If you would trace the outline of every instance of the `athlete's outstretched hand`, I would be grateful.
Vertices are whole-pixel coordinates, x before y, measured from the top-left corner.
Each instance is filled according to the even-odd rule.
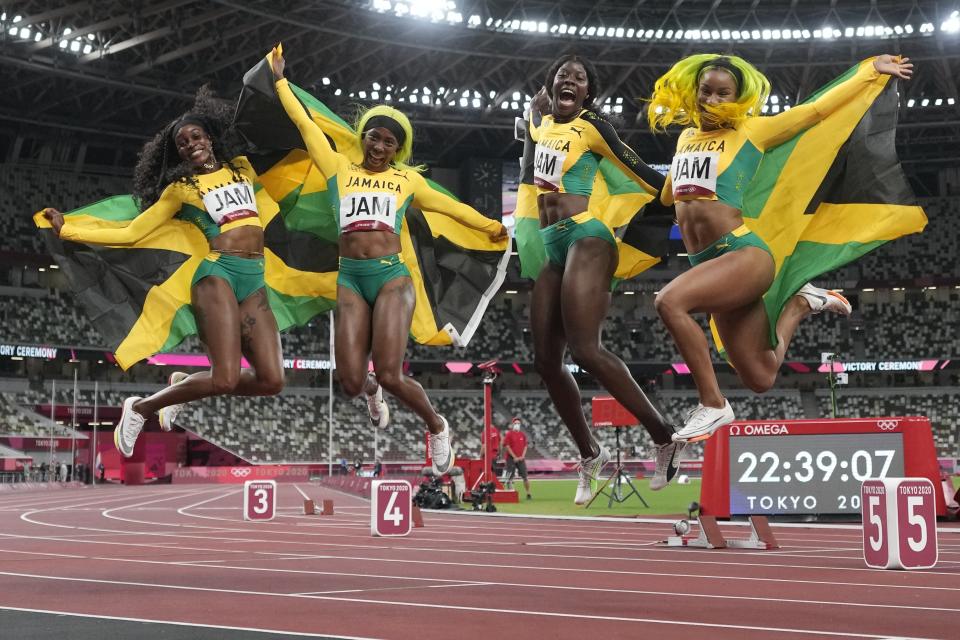
[[[64,223],[64,217],[62,213],[56,209],[52,208],[45,208],[42,212],[44,216],[50,223],[55,233],[59,236]]]
[[[282,45],[278,45],[271,50],[271,68],[276,80],[282,79],[284,76],[285,62],[282,51]]]
[[[879,73],[893,76],[905,80],[910,80],[913,73],[913,64],[909,62],[910,58],[899,56],[893,56],[885,54],[878,57],[874,62],[874,66]]]

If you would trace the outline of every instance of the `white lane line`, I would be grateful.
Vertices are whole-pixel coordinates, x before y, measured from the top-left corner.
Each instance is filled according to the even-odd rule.
[[[919,585],[901,585],[758,577],[734,576],[707,576],[700,574],[688,574],[591,569],[580,569],[506,565],[466,565],[459,563],[424,562],[424,564],[455,566],[470,566],[483,568],[555,571],[569,573],[585,573],[605,575],[647,576],[659,578],[689,578],[699,580],[762,582],[873,588],[960,592],[960,587],[944,587]],[[455,579],[386,574],[259,567],[228,565],[218,565],[217,569],[266,573],[385,579],[393,579],[403,581],[417,581],[461,583],[463,579]],[[176,561],[148,560],[140,558],[120,558],[105,556],[80,557],[84,559],[139,564],[206,567],[210,563],[221,563],[229,560],[186,560]],[[507,587],[608,592],[647,593],[651,592],[616,588],[570,586],[488,581],[492,585]],[[249,560],[296,560],[301,561],[313,559],[332,560],[346,559],[341,556],[313,556],[279,557],[286,555],[273,552],[253,552],[257,557]],[[396,563],[405,561],[359,558],[363,560]],[[213,549],[192,549],[198,551],[217,551]],[[234,555],[231,560],[241,560]],[[352,561],[358,558],[345,558]],[[407,562],[417,564],[416,560]]]
[[[324,595],[309,595],[283,594],[271,592],[163,584],[155,582],[141,582],[55,576],[0,571],[0,575],[22,578],[104,585],[113,585],[223,594],[248,595],[284,599],[291,598],[349,603],[460,611],[467,611],[484,615],[501,613],[537,617],[654,624],[673,626],[689,626],[699,628],[729,629],[838,637],[851,637],[875,639],[888,638],[888,635],[840,632],[814,629],[799,629],[675,620],[620,616],[612,616],[483,607],[481,612],[475,606],[467,606],[343,597]],[[903,640],[924,640],[928,639],[903,637]]]
[[[422,585],[403,587],[385,587],[366,589],[335,590],[329,591],[308,592],[293,594],[291,595],[323,595],[349,593],[366,593],[388,591],[421,590],[424,589],[448,589],[461,587],[484,586],[489,586],[496,583],[480,582],[461,582],[454,584],[426,585]]]
[[[313,547],[401,552],[423,552],[434,556],[439,553],[515,557],[553,558],[563,560],[583,560],[626,563],[655,563],[705,565],[738,568],[744,567],[743,561],[726,561],[699,559],[661,558],[534,553],[469,549],[455,549],[448,547],[431,547],[363,545],[306,540],[281,540],[252,537],[218,537],[216,540],[219,546],[227,543],[249,543],[268,546],[293,545]],[[442,562],[411,559],[395,560],[386,560],[375,557],[313,554],[312,557],[351,560],[387,561],[462,566],[528,569],[551,571],[591,571],[604,572],[604,570],[585,570],[563,567],[546,567],[484,563]],[[749,563],[750,568],[788,569],[838,572],[877,572],[865,567],[846,567],[777,563],[757,563]],[[210,540],[210,536],[173,533],[141,532],[140,536],[160,537],[169,539]],[[71,540],[78,543],[154,547],[155,543],[127,543],[104,541]],[[188,547],[180,547],[185,550],[220,552],[242,554],[246,551],[228,551],[222,546],[215,549]],[[955,572],[926,571],[923,576],[956,576]],[[47,539],[35,536],[0,534],[0,536],[32,539]],[[225,532],[239,532],[251,535],[259,532],[252,531],[224,529]],[[275,556],[291,556],[292,552],[274,552]],[[646,575],[673,575],[668,573],[647,572]],[[62,541],[70,538],[59,536],[51,539]],[[744,551],[744,555],[756,556],[756,552]],[[639,573],[634,570],[625,573]],[[694,553],[700,550],[687,550]],[[731,552],[723,555],[736,555]],[[702,550],[707,554],[711,550]],[[764,552],[766,556],[772,552]]]
[[[185,627],[263,633],[279,636],[290,636],[314,638],[321,638],[325,640],[377,640],[373,638],[355,636],[334,635],[327,633],[319,634],[275,629],[231,626],[196,623],[175,620],[155,619],[89,614],[58,610],[13,607],[0,605],[0,610],[59,615],[90,619],[120,621],[155,624],[165,624]]]

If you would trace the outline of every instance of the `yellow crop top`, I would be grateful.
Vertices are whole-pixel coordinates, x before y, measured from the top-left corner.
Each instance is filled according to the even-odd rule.
[[[276,89],[285,110],[300,132],[312,161],[327,179],[332,196],[331,201],[341,234],[355,231],[384,230],[400,234],[406,209],[411,203],[420,209],[443,214],[471,228],[493,234],[501,229],[500,223],[484,216],[473,208],[432,187],[420,173],[414,170],[394,167],[382,172],[372,172],[349,160],[347,156],[334,150],[321,129],[309,116],[290,88],[286,78],[276,82]]]
[[[778,115],[750,118],[736,129],[728,128],[706,131],[688,127],[679,136],[676,151],[661,199],[666,206],[678,201],[702,199],[719,201],[737,209],[742,209],[743,195],[758,168],[765,151],[782,143],[814,125],[855,96],[879,76],[871,59],[861,64],[854,74],[830,88],[812,101],[798,105]]]
[[[621,141],[612,125],[591,111],[583,109],[578,116],[569,122],[557,124],[552,115],[543,116],[537,123],[538,113],[531,113],[529,128],[531,137],[536,144],[534,163],[534,183],[539,193],[554,192],[590,196],[601,159],[606,158],[616,166],[648,193],[656,195],[663,184],[663,176],[645,164],[633,150]]]
[[[259,183],[256,173],[245,156],[238,156],[231,161],[240,178],[226,165],[211,173],[194,175],[196,186],[182,179],[167,186],[158,200],[123,227],[93,227],[72,223],[68,217],[60,232],[60,237],[67,240],[94,244],[115,245],[132,244],[143,238],[169,220],[176,217],[196,225],[208,240],[232,229],[244,226],[262,226],[259,212],[266,212],[277,206]]]

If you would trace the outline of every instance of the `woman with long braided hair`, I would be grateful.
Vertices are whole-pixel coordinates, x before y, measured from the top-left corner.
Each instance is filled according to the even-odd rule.
[[[123,247],[144,238],[175,216],[196,226],[208,240],[210,250],[191,276],[191,305],[200,339],[205,344],[211,363],[210,370],[189,375],[178,372],[171,375],[170,385],[149,397],[127,397],[115,435],[116,447],[129,458],[147,417],[156,413],[162,428],[169,431],[185,403],[210,396],[229,394],[248,396],[275,395],[283,388],[284,380],[280,340],[276,320],[268,303],[264,281],[264,234],[260,215],[278,206],[259,185],[256,173],[244,156],[235,154],[230,124],[233,111],[202,88],[192,109],[169,124],[144,146],[134,172],[134,195],[142,211],[128,226],[90,225],[74,222],[52,207],[42,212],[61,239],[75,242]],[[241,356],[245,356],[252,368],[241,370]]]

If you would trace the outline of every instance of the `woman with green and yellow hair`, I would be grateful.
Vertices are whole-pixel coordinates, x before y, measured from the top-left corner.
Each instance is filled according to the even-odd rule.
[[[886,83],[883,74],[909,80],[913,66],[907,60],[884,55],[861,63],[853,72],[808,101],[771,117],[760,117],[771,88],[768,79],[747,61],[735,56],[700,54],[682,59],[657,81],[649,103],[648,122],[654,131],[673,125],[684,126],[661,198],[665,204],[675,203],[677,219],[692,267],[674,280],[656,296],[656,309],[670,331],[698,389],[700,404],[688,414],[684,427],[673,436],[676,440],[701,441],[734,419],[734,413],[718,386],[705,334],[690,313],[709,312],[726,356],[745,385],[760,393],[772,387],[788,345],[801,319],[825,310],[847,315],[852,311],[849,302],[838,293],[807,284],[793,290],[773,323],[762,298],[774,282],[777,266],[768,244],[744,224],[743,197],[766,152],[817,124],[859,96]]]
[[[411,273],[402,259],[401,231],[408,205],[440,213],[467,227],[484,232],[494,241],[507,238],[504,226],[430,186],[421,173],[422,168],[408,166],[413,146],[413,130],[404,113],[382,104],[362,112],[357,123],[359,157],[350,157],[333,149],[320,127],[310,118],[284,78],[285,61],[278,47],[270,56],[277,94],[288,116],[298,128],[311,159],[330,185],[339,233],[339,269],[337,281],[337,320],[335,328],[335,354],[341,387],[350,396],[366,395],[372,425],[383,429],[390,417],[381,393],[383,387],[423,419],[429,432],[429,453],[436,475],[447,473],[454,460],[448,421],[437,413],[421,386],[401,370],[416,302]],[[374,374],[368,373],[371,354]]]

